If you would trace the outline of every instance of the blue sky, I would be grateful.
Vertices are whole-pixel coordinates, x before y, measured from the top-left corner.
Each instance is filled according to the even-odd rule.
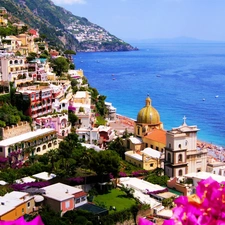
[[[158,38],[190,37],[205,40],[225,41],[225,0],[52,0],[56,5],[61,6],[73,13],[74,15],[87,18],[90,22],[94,23],[104,28],[112,34],[124,40],[136,40]]]

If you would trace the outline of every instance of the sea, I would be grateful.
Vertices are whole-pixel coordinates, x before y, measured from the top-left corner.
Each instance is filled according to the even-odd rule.
[[[106,102],[111,102],[117,109],[117,113],[131,118],[136,120],[138,112],[145,106],[145,100],[148,94],[152,101],[152,106],[157,109],[160,115],[160,119],[164,125],[164,129],[169,130],[182,124],[185,115],[187,125],[195,125],[199,128],[198,135],[199,140],[214,144],[220,146],[225,146],[225,43],[130,43],[134,46],[138,47],[139,51],[111,52],[99,52],[77,53],[74,57],[74,62],[77,69],[82,69],[91,87],[95,87],[101,95],[106,95]]]

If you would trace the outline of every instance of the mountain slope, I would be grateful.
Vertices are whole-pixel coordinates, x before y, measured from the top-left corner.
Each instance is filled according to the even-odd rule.
[[[70,12],[61,7],[55,5],[52,1],[48,0],[1,0],[0,7],[5,7],[10,14],[12,18],[9,18],[12,22],[21,21],[28,25],[30,28],[38,29],[40,34],[45,34],[50,45],[74,50],[79,51],[124,51],[135,50],[132,46],[124,42],[116,37],[112,35],[103,28],[90,22],[85,18],[79,17],[74,15]]]

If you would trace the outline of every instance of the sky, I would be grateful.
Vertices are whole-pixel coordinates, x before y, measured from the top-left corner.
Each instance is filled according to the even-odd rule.
[[[189,37],[204,40],[225,41],[225,0],[52,0],[55,4],[64,8],[73,13],[74,15],[87,18],[91,22],[96,24],[104,28],[112,34],[124,40],[137,40],[165,38]]]

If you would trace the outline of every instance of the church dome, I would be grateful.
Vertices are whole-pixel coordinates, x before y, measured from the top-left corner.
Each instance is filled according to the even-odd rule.
[[[160,120],[160,116],[157,110],[153,107],[152,108],[151,101],[151,100],[149,96],[146,99],[146,106],[139,111],[137,118],[137,123],[141,123],[152,124],[152,125],[161,123]]]

